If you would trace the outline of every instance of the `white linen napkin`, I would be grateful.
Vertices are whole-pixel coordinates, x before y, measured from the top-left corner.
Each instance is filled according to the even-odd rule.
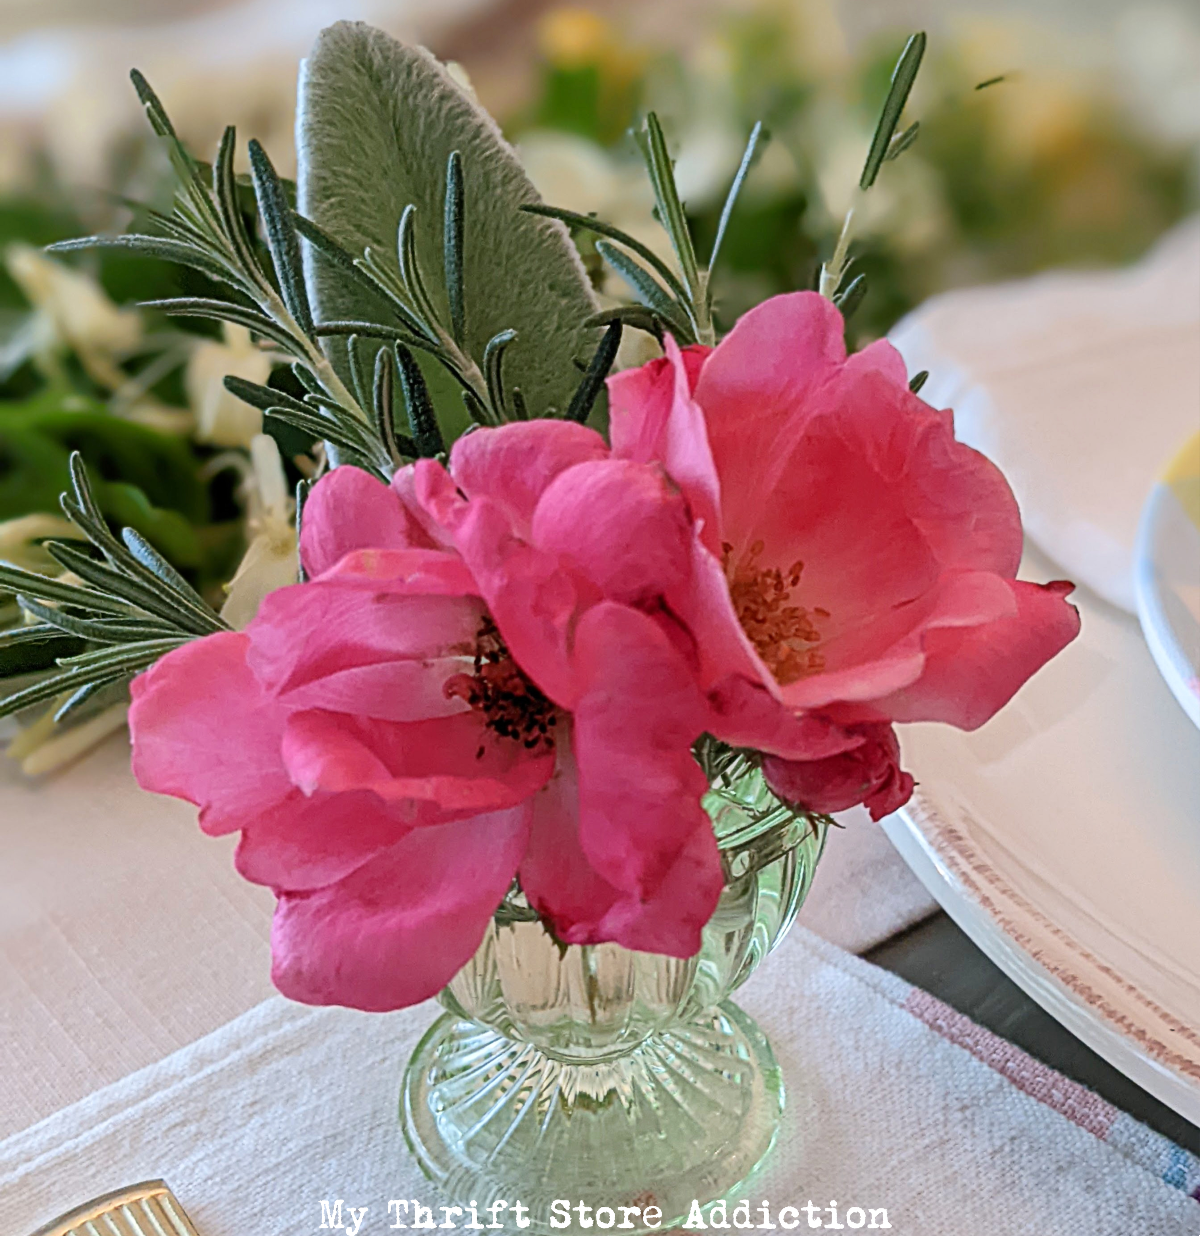
[[[800,923],[826,940],[853,953],[862,953],[937,912],[939,905],[898,854],[880,825],[873,822],[864,807],[856,807],[835,817],[841,827],[831,830],[808,896],[799,913]]]
[[[1072,578],[1129,612],[1135,611],[1132,565],[1139,515],[1155,479],[1200,422],[1200,220],[1197,216],[1168,233],[1140,264],[1118,271],[1050,272],[1017,282],[951,292],[934,297],[899,323],[890,335],[912,372],[930,371],[922,396],[935,406],[954,408],[957,436],[990,457],[1005,472],[1018,498],[1029,537]]]
[[[128,740],[116,735],[75,766],[41,782],[24,777],[13,762],[0,760],[0,1138],[187,1045],[270,996],[268,940],[273,899],[268,891],[243,881],[232,869],[233,838],[210,839],[199,831],[191,805],[140,791],[130,774]],[[843,815],[846,826],[831,835],[801,920],[844,947],[862,951],[934,910],[934,902],[865,811]]]
[[[767,1199],[775,1216],[784,1205],[884,1209],[895,1236],[1195,1236],[1200,1227],[1200,1161],[908,984],[796,929],[745,990],[743,1003],[771,1037],[788,1089],[788,1111],[770,1163],[748,1196],[754,1206]],[[390,1228],[387,1204],[392,1198],[439,1202],[407,1153],[397,1123],[397,1083],[408,1054],[437,1011],[432,1003],[387,1016],[293,1006],[276,997],[193,1045],[0,1143],[0,1231],[19,1236],[92,1195],[146,1178],[165,1177],[204,1236],[291,1236],[321,1229],[321,1201],[369,1208],[361,1230],[368,1236]]]

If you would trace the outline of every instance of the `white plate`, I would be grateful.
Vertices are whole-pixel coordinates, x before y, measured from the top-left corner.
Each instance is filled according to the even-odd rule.
[[[1187,723],[1151,660],[1135,619],[1080,590],[1075,599],[1084,615],[1081,638],[1028,683],[1004,711],[973,735],[931,724],[906,727],[902,737],[906,761],[920,784],[910,804],[883,825],[905,859],[955,921],[1032,997],[1106,1060],[1186,1118],[1200,1124],[1200,731]],[[1026,558],[1031,578],[1049,579],[1057,572],[1033,552]]]
[[[1018,500],[1028,538],[1057,562],[1061,572],[1132,614],[1136,608],[1133,567],[1139,519],[1147,495],[1166,460],[1200,424],[1200,215],[1169,232],[1136,266],[1115,270],[1059,270],[1004,284],[960,289],[940,294],[916,309],[889,333],[913,374],[925,369],[931,374],[921,396],[937,407],[954,409],[957,438],[983,452],[1003,470]]]
[[[1200,431],[1179,452],[1150,494],[1143,511],[1134,566],[1134,579],[1139,619],[1153,658],[1176,699],[1194,724],[1200,727]]]

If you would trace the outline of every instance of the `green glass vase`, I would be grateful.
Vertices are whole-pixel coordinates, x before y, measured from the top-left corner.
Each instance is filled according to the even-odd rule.
[[[771,1147],[783,1107],[783,1083],[769,1043],[754,1021],[727,999],[782,938],[806,895],[826,837],[827,820],[795,813],[772,795],[753,761],[735,755],[713,778],[705,801],[722,853],[726,884],[697,956],[685,959],[628,950],[618,945],[562,946],[549,935],[517,894],[503,905],[475,955],[440,996],[447,1011],[420,1041],[404,1073],[401,1116],[407,1143],[424,1171],[450,1204],[481,1209],[503,1199],[509,1206],[506,1227],[517,1228],[513,1203],[522,1202],[530,1236],[561,1230],[566,1206],[589,1205],[605,1227],[610,1216],[627,1231],[669,1226],[700,1206],[728,1197],[750,1178]]]

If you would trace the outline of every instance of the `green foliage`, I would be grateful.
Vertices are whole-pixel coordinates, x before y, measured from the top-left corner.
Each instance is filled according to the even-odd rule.
[[[305,75],[301,131],[303,198],[318,218],[299,212],[261,145],[250,142],[252,207],[232,167],[237,135],[227,128],[212,166],[200,164],[184,149],[151,86],[136,72],[133,80],[154,129],[166,145],[179,181],[173,213],[146,212],[147,230],[116,236],[98,235],[56,244],[53,249],[132,253],[179,264],[209,282],[216,295],[172,297],[144,304],[170,317],[233,322],[294,359],[299,395],[233,380],[227,388],[266,413],[273,431],[326,442],[332,463],[351,462],[387,478],[404,459],[445,449],[441,418],[458,430],[462,411],[481,424],[564,410],[574,398],[588,352],[576,353],[597,336],[589,320],[596,307],[584,270],[561,224],[519,212],[536,196],[494,126],[426,53],[407,48],[366,27],[342,24],[323,34]],[[398,431],[393,393],[397,373],[412,433]],[[355,197],[353,213],[339,194],[369,174],[374,192]],[[352,142],[338,129],[346,107],[358,113]],[[487,334],[488,321],[513,322]],[[411,145],[424,131],[430,142]],[[260,223],[266,246],[255,238]]]
[[[64,349],[52,380],[33,362],[35,314],[0,260],[0,520],[59,511],[58,496],[69,481],[68,459],[77,449],[93,470],[96,501],[109,522],[131,525],[206,588],[224,579],[241,549],[241,531],[232,499],[221,512],[228,524],[213,524],[213,494],[201,471],[209,452],[180,438],[115,414],[107,402],[109,391],[99,388],[70,351]],[[117,304],[139,296],[169,297],[212,289],[212,283],[163,259],[170,256],[114,247],[85,256],[82,266]],[[43,246],[78,234],[82,225],[63,189],[47,183],[34,195],[0,201],[0,254],[12,242]],[[188,340],[150,320],[147,351],[119,364],[118,371],[135,378],[164,349],[182,359]],[[184,402],[181,366],[175,365],[154,381],[148,392],[168,407]]]
[[[225,623],[141,534],[128,527],[118,539],[109,528],[78,452],[69,460],[70,490],[62,495],[62,510],[81,535],[79,541],[48,540],[43,547],[56,561],[82,583],[72,583],[0,564],[0,589],[12,593],[32,624],[0,634],[0,671],[9,676],[40,671],[39,677],[0,699],[0,717],[49,701],[58,700],[56,719],[60,719],[104,690],[127,680],[190,639],[228,629]]]
[[[291,373],[266,385],[229,377],[225,386],[287,432],[326,443],[331,464],[352,463],[387,479],[406,458],[443,456],[448,446],[438,401],[448,388],[481,425],[558,413],[583,422],[600,398],[626,323],[648,325],[625,312],[600,327],[590,282],[561,221],[521,209],[537,205],[536,195],[493,125],[429,56],[362,27],[343,24],[326,33],[308,66],[303,92],[301,209],[260,145],[250,142],[250,183],[233,174],[236,132],[226,129],[211,166],[186,151],[151,86],[135,71],[133,82],[179,181],[171,212],[142,210],[137,231],[55,242],[50,249],[182,269],[165,296],[142,303],[165,316],[234,323],[292,359]],[[67,574],[60,579],[0,564],[0,592],[14,596],[28,623],[0,634],[0,677],[20,677],[23,685],[0,701],[0,716],[54,700],[56,719],[71,714],[189,640],[228,628],[181,573],[230,550],[226,529],[209,524],[208,496],[190,445],[118,417],[64,372],[31,399],[0,406],[0,516],[54,510],[56,493],[79,538],[49,538],[41,548]],[[682,278],[651,255],[648,296],[661,313],[647,324],[705,335],[711,306],[661,132],[652,116],[647,131],[648,165],[681,262]],[[642,279],[638,245],[619,235],[609,261]]]
[[[324,439],[336,461],[338,455],[390,476],[392,460],[389,444],[379,436],[369,410],[341,380],[322,351],[321,336],[360,333],[394,338],[395,331],[369,323],[314,324],[302,267],[300,236],[338,254],[341,265],[354,268],[355,262],[318,229],[297,218],[288,188],[279,178],[261,145],[249,143],[254,197],[268,245],[259,246],[245,216],[245,201],[232,170],[236,133],[226,128],[212,168],[197,163],[181,145],[161,104],[145,79],[135,71],[132,78],[155,131],[164,139],[179,180],[173,213],[148,215],[154,231],[113,236],[97,235],[55,244],[53,250],[124,250],[177,262],[209,279],[220,295],[179,297],[143,303],[164,314],[235,323],[297,360],[295,368],[308,393],[289,402],[281,394],[266,411],[311,439]]]
[[[541,93],[528,118],[531,125],[579,135],[607,145],[619,141],[635,121],[642,99],[642,82],[639,74],[626,72],[613,73],[598,63],[548,65],[541,84]]]
[[[0,632],[0,679],[19,677],[56,669],[58,663],[57,658],[78,655],[86,646],[83,640],[42,624],[38,626],[23,626]]]
[[[1068,102],[1059,121],[1030,134],[1026,146],[1014,148],[1011,129],[1022,93],[1038,89],[1017,74],[976,90],[966,69],[944,54],[935,66],[953,103],[941,101],[924,120],[919,147],[921,157],[938,172],[948,219],[945,253],[963,264],[969,248],[972,269],[995,275],[1020,274],[1053,265],[1086,265],[1134,261],[1165,230],[1198,204],[1194,179],[1189,184],[1188,151],[1149,138],[1107,97],[1098,97],[1086,108]],[[944,263],[938,263],[929,271],[928,282],[948,278]]]
[[[644,243],[617,228],[598,219],[553,206],[535,205],[523,207],[526,213],[552,217],[600,238],[592,241],[595,253],[625,281],[640,308],[635,314],[605,315],[590,320],[629,325],[659,335],[668,330],[679,344],[703,343],[711,346],[716,340],[711,276],[744,183],[765,135],[761,124],[754,125],[738,169],[723,204],[712,241],[710,261],[703,267],[698,260],[692,225],[678,191],[665,135],[656,113],[649,112],[637,137],[656,202],[656,216],[669,237],[679,267],[677,272]]]
[[[30,195],[0,200],[0,252],[12,242],[21,242],[38,248],[79,234],[84,225],[64,196],[47,192],[45,199]],[[169,295],[180,286],[176,272],[161,263],[132,255],[113,253],[95,262],[93,270],[100,284],[111,298],[120,303],[139,298]],[[26,311],[25,297],[0,261],[0,307]]]
[[[1187,151],[1140,129],[1136,117],[1119,109],[1105,80],[1081,91],[1032,81],[1007,59],[988,76],[956,48],[951,38],[941,36],[922,59],[921,123],[893,126],[875,173],[896,202],[895,212],[869,232],[858,231],[849,278],[865,275],[868,291],[847,330],[852,345],[880,336],[926,296],[961,283],[1016,277],[1052,265],[1122,262],[1137,258],[1158,235],[1198,204]],[[817,61],[801,7],[765,0],[734,15],[722,15],[708,34],[720,38],[722,68],[716,78],[711,57],[698,69],[683,55],[620,43],[614,30],[577,53],[569,72],[592,80],[591,98],[619,86],[681,125],[690,116],[712,117],[715,98],[722,113],[707,123],[745,131],[761,120],[788,157],[773,160],[772,175],[751,180],[728,224],[712,279],[713,314],[722,330],[753,305],[774,294],[814,286],[821,261],[832,252],[843,219],[831,216],[822,199],[817,160],[828,160],[830,134],[876,126],[892,85],[899,48],[895,35],[879,36],[836,82]],[[616,167],[627,158],[628,143],[590,123],[586,102],[562,89],[565,68],[551,59],[543,66],[539,95],[511,126],[516,138],[534,126],[581,134],[605,146]],[[708,197],[684,203],[697,252],[707,252],[717,234],[723,204]],[[1042,91],[1028,108],[1021,97]],[[1047,125],[1045,108],[1061,109]]]
[[[603,390],[604,383],[616,359],[623,332],[623,323],[619,318],[610,322],[567,411],[567,418],[582,424],[586,422]]]
[[[195,526],[209,519],[208,498],[189,447],[180,439],[112,415],[101,402],[48,389],[26,401],[0,403],[0,521],[35,512],[55,513],[59,506],[59,494],[69,482],[69,457],[77,450],[97,473],[96,495],[100,509],[109,518],[135,527],[180,565],[195,568],[202,564],[203,554]]]
[[[342,22],[323,32],[305,66],[300,88],[299,149],[299,209],[352,255],[369,252],[383,283],[393,283],[418,301],[412,281],[403,279],[397,239],[401,219],[412,206],[408,238],[435,320],[453,344],[455,309],[450,287],[461,279],[462,303],[468,307],[462,343],[463,356],[480,376],[488,342],[510,328],[518,334],[504,356],[508,380],[519,388],[536,416],[567,408],[577,383],[576,360],[591,354],[596,340],[582,325],[596,307],[585,273],[562,225],[518,213],[538,197],[494,123],[426,51],[405,46],[366,25]],[[314,307],[323,320],[402,322],[386,295],[373,294],[327,259],[310,256],[309,285]],[[461,195],[461,270],[445,259],[456,251],[454,234],[446,244],[447,168],[457,154],[462,178],[450,181],[451,196]],[[487,397],[482,384],[471,383],[477,398]]]
[[[916,137],[917,127],[913,125],[901,135],[900,142],[893,148],[898,123],[916,78],[927,44],[927,37],[924,32],[918,32],[909,38],[895,66],[859,182],[860,189],[867,190],[873,185],[884,162],[900,153]]]

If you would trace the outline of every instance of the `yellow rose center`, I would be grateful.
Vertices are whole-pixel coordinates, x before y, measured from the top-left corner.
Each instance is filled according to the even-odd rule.
[[[793,603],[792,597],[800,582],[805,563],[798,560],[785,570],[775,567],[761,567],[758,561],[764,551],[764,543],[758,539],[734,562],[732,544],[723,544],[723,563],[734,608],[740,624],[758,653],[782,686],[825,668],[824,656],[814,647],[822,640],[815,620],[829,618],[829,612],[821,608],[808,609]]]

